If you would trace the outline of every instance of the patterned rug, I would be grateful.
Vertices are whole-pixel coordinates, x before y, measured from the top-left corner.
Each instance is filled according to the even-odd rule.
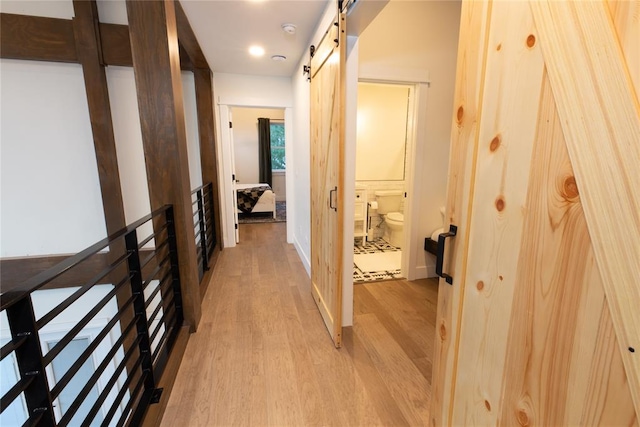
[[[358,283],[396,279],[402,277],[400,268],[380,271],[364,271],[360,269],[356,263],[353,264],[353,277],[354,283]],[[391,245],[382,238],[379,238],[370,242],[366,242],[364,246],[354,244],[354,256],[359,255],[395,252],[399,252],[402,250]]]
[[[277,200],[276,205],[276,219],[274,219],[271,212],[248,214],[238,213],[238,221],[240,224],[247,223],[263,223],[282,222],[286,222],[286,201],[278,202]]]

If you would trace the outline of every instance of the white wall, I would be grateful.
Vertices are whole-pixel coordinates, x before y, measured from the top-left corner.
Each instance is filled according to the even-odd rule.
[[[418,191],[414,195],[415,211],[419,212],[419,223],[416,229],[418,238],[414,239],[413,253],[417,255],[415,271],[409,273],[412,278],[433,276],[434,259],[422,249],[424,238],[430,236],[433,230],[442,226],[439,207],[445,204],[456,64],[457,44],[460,14],[460,1],[391,1],[362,34],[359,41],[360,61],[360,78],[406,81],[423,81],[427,79],[430,83],[426,99],[417,100],[419,104],[426,101],[426,115],[418,118],[417,128],[418,136],[416,151],[419,156],[414,159],[415,179],[418,184]]]
[[[232,108],[233,120],[233,138],[235,161],[236,179],[241,183],[259,183],[259,145],[258,118],[268,118],[274,120],[280,120],[284,121],[284,109],[278,109],[250,108],[238,107]]]
[[[194,72],[182,71],[181,75],[183,91],[183,100],[185,119],[185,124],[190,182],[190,189],[192,190],[202,185],[202,173],[198,124],[195,85]]]
[[[0,12],[5,13],[19,14],[54,18],[65,19],[71,19],[74,15],[73,5],[72,0],[34,0],[30,1],[20,0],[2,0],[0,3]]]
[[[106,72],[115,138],[118,163],[126,222],[131,223],[151,212],[149,193],[147,181],[141,130],[133,68],[109,66]]]
[[[289,107],[292,103],[291,79],[287,77],[276,77],[221,73],[214,73],[214,94],[216,98],[216,103],[234,106],[259,107]]]
[[[14,257],[77,252],[105,237],[106,233],[96,159],[81,66],[76,64],[19,61],[0,60],[1,97],[0,148],[1,164],[0,257]]]

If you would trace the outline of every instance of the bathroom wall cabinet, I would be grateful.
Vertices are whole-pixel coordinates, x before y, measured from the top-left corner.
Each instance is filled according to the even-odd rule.
[[[368,229],[367,202],[367,191],[364,189],[356,189],[355,192],[354,229],[354,239],[360,240],[360,244],[364,246],[366,240]]]
[[[640,173],[640,120],[637,104],[640,94],[640,3],[620,1],[565,2],[534,0],[527,2],[463,2],[453,118],[446,223],[457,225],[457,236],[447,239],[443,270],[454,278],[451,285],[440,279],[431,403],[432,425],[534,426],[569,425],[639,425],[640,385],[640,244]]]

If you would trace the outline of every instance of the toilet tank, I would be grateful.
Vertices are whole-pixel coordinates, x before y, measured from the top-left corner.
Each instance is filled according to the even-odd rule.
[[[382,191],[375,191],[376,200],[378,204],[378,208],[377,210],[378,214],[386,214],[390,212],[399,212],[401,207],[402,196],[402,192],[397,190],[386,190]]]

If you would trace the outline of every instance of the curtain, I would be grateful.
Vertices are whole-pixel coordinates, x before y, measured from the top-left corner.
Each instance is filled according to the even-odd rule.
[[[272,176],[271,153],[270,122],[269,118],[259,118],[258,121],[259,147],[259,183],[266,183],[272,188]]]

